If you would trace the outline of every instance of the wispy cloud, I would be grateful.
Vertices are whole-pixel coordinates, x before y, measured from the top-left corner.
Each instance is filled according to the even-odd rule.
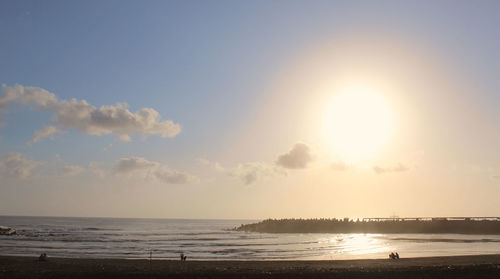
[[[205,166],[208,166],[212,168],[217,171],[222,172],[226,171],[226,170],[221,164],[217,162],[211,161],[205,158],[197,158],[196,161],[201,164]]]
[[[122,141],[130,141],[130,135],[137,134],[144,136],[151,135],[159,135],[165,138],[175,137],[181,130],[181,126],[170,120],[161,121],[159,112],[151,108],[144,108],[134,113],[129,110],[127,104],[121,103],[114,105],[102,106],[98,108],[88,103],[84,100],[70,99],[72,100],[58,100],[56,95],[44,89],[35,87],[27,87],[20,85],[9,87],[2,85],[2,94],[0,98],[0,118],[10,105],[17,100],[24,105],[33,105],[40,110],[55,112],[55,116],[52,121],[59,129],[76,129],[86,134],[98,136],[106,134],[112,134],[117,135]],[[31,143],[36,142],[32,139]]]
[[[34,135],[27,143],[27,145],[31,146],[32,144],[37,142],[44,138],[49,137],[53,140],[54,134],[58,133],[62,133],[57,127],[53,126],[48,126],[41,130],[35,131]]]
[[[236,165],[236,167],[228,168],[223,167],[220,163],[203,158],[197,158],[196,161],[202,165],[206,166],[215,171],[238,179],[246,185],[251,184],[261,179],[266,178],[272,177],[276,175],[286,175],[286,172],[282,168],[270,163],[262,162],[248,162]]]
[[[288,152],[278,156],[277,160],[274,162],[247,162],[239,164],[235,167],[225,168],[218,163],[202,158],[197,159],[198,162],[204,165],[210,166],[217,171],[223,172],[232,177],[236,177],[246,185],[254,183],[262,179],[278,176],[287,176],[287,170],[298,169],[304,169],[313,159],[309,146],[304,143],[296,143]]]
[[[101,179],[107,176],[108,171],[105,170],[100,167],[101,163],[92,161],[88,165],[88,170],[92,173]]]
[[[65,176],[72,176],[77,175],[85,171],[85,168],[75,165],[70,165],[62,167],[59,173],[60,175]]]
[[[18,178],[23,179],[28,177],[32,174],[32,170],[44,164],[44,162],[36,161],[25,158],[23,154],[17,153],[11,153],[6,156],[0,160],[0,175],[4,175],[10,177]]]
[[[128,158],[122,158],[117,161],[116,162],[113,169],[117,175],[132,176],[143,178],[156,180],[166,184],[185,184],[197,181],[196,177],[185,172],[174,170],[165,165],[158,162],[150,161],[141,157],[130,157]]]
[[[272,164],[261,162],[247,162],[249,163],[239,164],[235,169],[230,170],[229,175],[239,178],[246,186],[253,183],[260,179],[267,177],[271,177],[277,175],[286,175],[286,172],[282,169]]]

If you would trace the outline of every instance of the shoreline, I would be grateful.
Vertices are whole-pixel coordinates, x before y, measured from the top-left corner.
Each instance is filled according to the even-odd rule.
[[[208,261],[189,260],[185,262],[177,260],[158,260],[126,259],[54,258],[49,257],[47,262],[39,262],[38,257],[8,256],[0,256],[0,278],[146,278],[314,278],[448,278],[491,278],[500,276],[500,253],[491,255],[459,256],[408,258],[402,258],[398,260],[380,259],[349,260],[285,261],[243,261],[238,260]]]

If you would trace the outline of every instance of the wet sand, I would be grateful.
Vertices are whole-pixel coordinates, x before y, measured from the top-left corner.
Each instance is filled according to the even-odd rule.
[[[50,258],[45,262],[39,262],[37,257],[20,257],[0,256],[0,278],[146,278],[275,278],[500,278],[500,254],[494,255],[439,257],[413,258],[404,258],[397,260],[380,259],[374,260],[302,261],[190,261],[152,260],[100,259],[81,259],[59,258]]]

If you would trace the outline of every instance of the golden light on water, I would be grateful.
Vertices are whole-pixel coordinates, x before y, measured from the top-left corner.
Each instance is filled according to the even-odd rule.
[[[357,85],[343,88],[333,93],[332,97],[325,105],[323,116],[323,124],[324,136],[332,153],[349,161],[356,161],[366,159],[372,157],[384,147],[390,140],[393,130],[394,117],[388,102],[384,99],[382,93],[377,91],[377,89]]]
[[[343,257],[340,255],[346,255],[346,258],[355,258],[364,256],[369,255],[376,257],[385,258],[388,253],[395,248],[389,243],[383,239],[383,235],[377,234],[342,234],[331,238],[327,242],[331,244],[337,249],[331,252],[335,258],[339,259]]]

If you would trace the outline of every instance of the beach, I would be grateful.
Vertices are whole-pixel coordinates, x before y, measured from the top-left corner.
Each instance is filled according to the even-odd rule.
[[[223,260],[260,260],[264,261],[271,260],[342,260],[386,258],[391,251],[397,251],[405,258],[470,255],[500,254],[500,235],[432,234],[370,234],[348,233],[259,233],[236,231],[230,229],[242,224],[254,222],[250,220],[201,220],[96,218],[0,216],[0,224],[17,229],[17,234],[0,236],[1,250],[0,255],[21,256],[39,255],[45,253],[54,258],[91,258],[146,259],[153,252],[153,258],[167,260],[177,260],[180,253],[185,253],[190,260],[216,261]]]
[[[159,260],[95,259],[53,258],[49,255],[48,260],[44,262],[38,261],[38,256],[28,257],[0,256],[0,278],[149,278],[498,278],[500,274],[500,254],[494,255],[457,256],[443,257],[402,258],[398,260],[380,259],[352,260],[290,261],[190,261]]]

